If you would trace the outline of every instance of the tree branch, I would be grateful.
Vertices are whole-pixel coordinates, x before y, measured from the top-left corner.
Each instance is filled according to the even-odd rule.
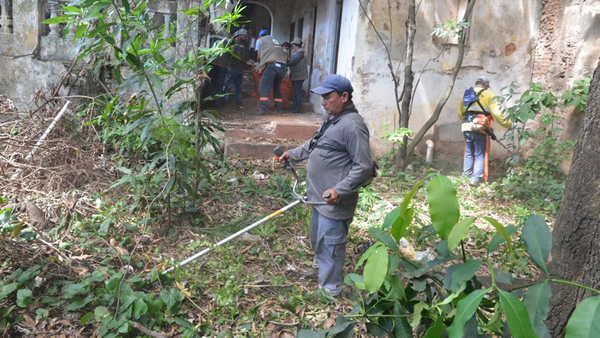
[[[463,33],[459,40],[459,49],[458,56],[450,81],[446,90],[435,109],[433,114],[425,124],[421,128],[414,137],[408,146],[408,150],[407,154],[412,154],[417,145],[426,133],[438,120],[442,109],[446,103],[451,93],[454,86],[455,80],[462,65],[464,54],[466,34]],[[474,6],[477,0],[469,0],[463,19],[463,21],[468,22]]]

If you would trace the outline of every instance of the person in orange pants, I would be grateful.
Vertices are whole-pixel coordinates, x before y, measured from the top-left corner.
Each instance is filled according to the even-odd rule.
[[[252,113],[255,115],[267,115],[269,107],[269,93],[273,90],[273,99],[275,103],[275,108],[279,114],[282,109],[283,98],[280,88],[281,83],[285,77],[287,70],[284,53],[278,41],[269,35],[268,30],[262,30],[259,34],[260,37],[257,43],[260,47],[257,53],[257,57],[260,63],[254,70],[263,73],[259,86],[259,102],[260,109]]]

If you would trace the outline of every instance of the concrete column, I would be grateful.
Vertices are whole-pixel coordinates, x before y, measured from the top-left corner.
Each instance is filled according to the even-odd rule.
[[[40,42],[40,34],[42,13],[38,0],[20,0],[18,1],[13,1],[12,7],[13,11],[13,28],[14,46],[15,54],[24,55],[35,54]]]

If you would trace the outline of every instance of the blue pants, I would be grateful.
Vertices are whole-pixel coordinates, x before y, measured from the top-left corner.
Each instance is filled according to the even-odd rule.
[[[343,280],[343,270],[347,240],[347,234],[352,220],[335,220],[321,215],[313,206],[310,225],[310,237],[311,243],[319,268],[319,283],[321,287],[337,293],[341,291]]]
[[[294,98],[294,109],[299,111],[301,107],[303,96],[302,91],[302,87],[304,80],[294,80],[292,82]]]
[[[469,177],[471,181],[480,183],[483,179],[485,163],[486,141],[487,143],[486,135],[480,132],[473,131],[471,132],[463,132],[465,140],[465,151],[463,165],[463,176]]]
[[[261,78],[259,86],[260,104],[260,109],[266,112],[269,108],[269,93],[273,90],[273,98],[275,103],[275,107],[277,110],[281,110],[283,101],[280,87],[287,70],[285,64],[281,62],[271,62],[266,67]]]
[[[242,105],[242,87],[243,73],[236,70],[230,68],[228,71],[227,81],[225,87],[225,93],[230,93],[232,87],[235,87],[235,99],[236,105]],[[227,101],[229,98],[227,96]]]
[[[224,94],[224,85],[228,69],[217,65],[212,65],[212,69],[208,74],[211,80],[209,83],[209,95],[214,96],[212,95]],[[217,105],[223,105],[223,98],[219,98],[214,101]]]

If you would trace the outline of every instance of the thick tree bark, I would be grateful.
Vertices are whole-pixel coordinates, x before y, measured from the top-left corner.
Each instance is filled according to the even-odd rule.
[[[584,121],[574,153],[572,165],[566,182],[565,191],[557,221],[553,233],[552,261],[549,266],[551,273],[551,278],[566,280],[595,288],[600,290],[600,219],[600,63],[596,68],[590,87],[590,91]],[[556,283],[552,285],[552,293],[550,313],[546,322],[552,337],[564,337],[567,322],[572,312],[582,299],[593,294],[580,288]]]

